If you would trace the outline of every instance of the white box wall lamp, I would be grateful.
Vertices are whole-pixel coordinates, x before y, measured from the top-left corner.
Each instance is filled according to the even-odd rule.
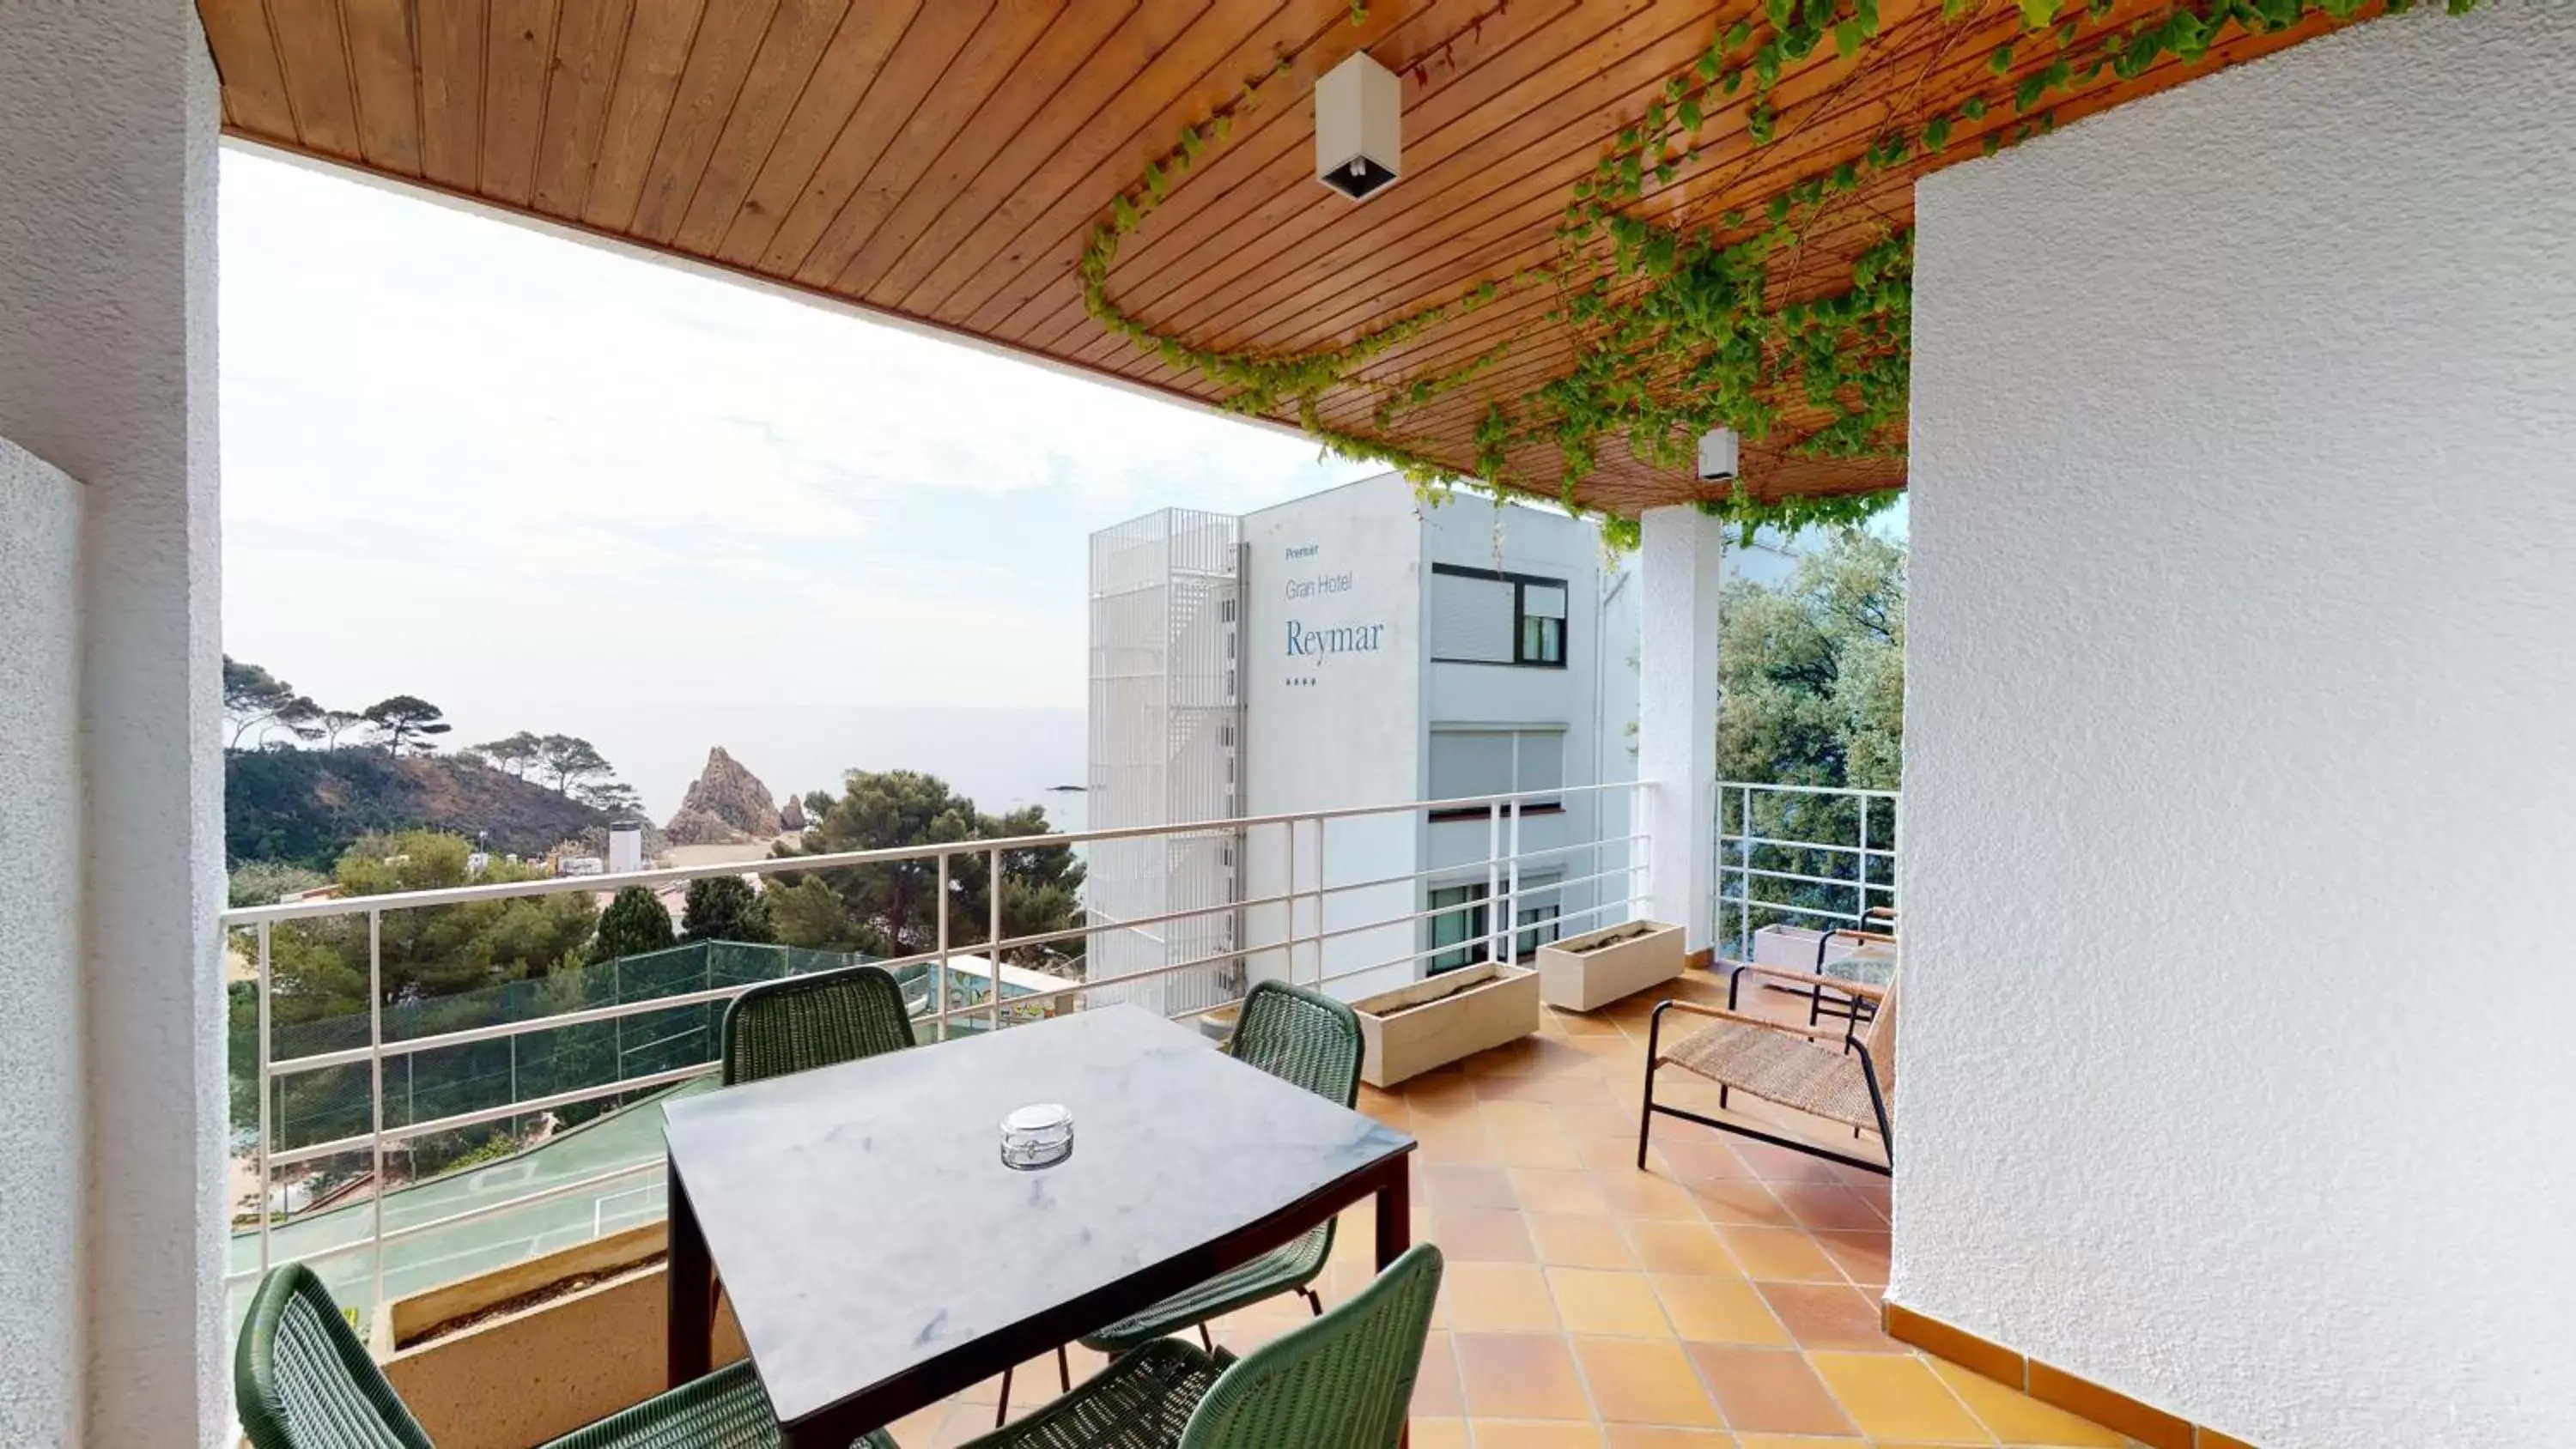
[[[1697,477],[1702,481],[1714,482],[1731,481],[1737,478],[1739,470],[1739,437],[1732,429],[1718,428],[1703,434],[1699,440],[1697,451]]]
[[[1315,88],[1317,178],[1321,182],[1353,200],[1362,199],[1397,179],[1401,169],[1400,127],[1401,87],[1396,75],[1362,52],[1353,54],[1319,79]]]

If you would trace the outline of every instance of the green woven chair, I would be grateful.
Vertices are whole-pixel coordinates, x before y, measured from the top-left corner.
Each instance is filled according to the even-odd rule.
[[[1317,991],[1276,981],[1261,981],[1248,992],[1226,1050],[1238,1059],[1345,1107],[1355,1104],[1365,1040],[1351,1008]],[[1085,1347],[1114,1356],[1174,1333],[1196,1328],[1209,1351],[1215,1347],[1205,1325],[1222,1314],[1289,1292],[1301,1294],[1318,1317],[1325,1309],[1310,1285],[1327,1265],[1335,1226],[1330,1220],[1294,1241],[1081,1339]],[[1006,1371],[997,1408],[997,1425],[1007,1418],[1011,1375]],[[1069,1360],[1061,1347],[1056,1354],[1062,1388],[1072,1389]]]
[[[431,1441],[399,1398],[317,1276],[302,1263],[274,1268],[262,1282],[235,1348],[235,1388],[241,1424],[253,1449],[435,1449]],[[544,1449],[775,1449],[781,1442],[771,1407],[749,1363],[745,1360],[553,1441]],[[866,1449],[898,1449],[892,1439],[879,1432],[857,1442]]]
[[[722,1024],[722,1083],[728,1086],[846,1062],[915,1045],[916,1038],[900,985],[891,973],[876,966],[860,966],[787,978],[752,988],[727,1005]]]
[[[1023,1420],[972,1441],[965,1449],[1394,1449],[1404,1429],[1443,1267],[1436,1246],[1416,1245],[1349,1302],[1239,1359],[1176,1339],[1155,1340],[1125,1354],[1077,1390]]]

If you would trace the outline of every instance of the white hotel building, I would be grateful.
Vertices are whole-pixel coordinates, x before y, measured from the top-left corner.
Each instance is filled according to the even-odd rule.
[[[1096,983],[1193,961],[1210,964],[1123,987],[1129,998],[1173,1013],[1233,998],[1247,975],[1322,979],[1346,999],[1482,958],[1496,898],[1509,899],[1518,955],[1563,932],[1622,919],[1632,892],[1629,792],[1578,788],[1635,779],[1638,621],[1630,568],[1605,553],[1596,526],[1554,512],[1460,495],[1434,507],[1390,473],[1236,518],[1167,508],[1092,536],[1089,813],[1095,830],[1566,789],[1508,805],[1376,814],[1092,847],[1089,906],[1105,921],[1146,920],[1196,908],[1232,907],[1092,937],[1090,978]],[[1499,854],[1520,861],[1517,876],[1488,864]]]

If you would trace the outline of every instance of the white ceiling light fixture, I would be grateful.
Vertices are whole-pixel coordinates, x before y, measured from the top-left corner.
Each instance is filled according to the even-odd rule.
[[[1732,429],[1716,428],[1702,435],[1698,442],[1697,457],[1697,477],[1703,482],[1731,482],[1739,476],[1739,437]]]
[[[1348,57],[1319,80],[1315,89],[1317,178],[1321,182],[1353,200],[1362,199],[1397,179],[1401,169],[1400,128],[1401,92],[1399,78],[1362,51]]]

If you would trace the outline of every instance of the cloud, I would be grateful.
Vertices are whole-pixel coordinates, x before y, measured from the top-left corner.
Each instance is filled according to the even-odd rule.
[[[227,648],[271,666],[336,706],[412,691],[444,705],[468,741],[527,727],[588,734],[663,811],[671,808],[719,716],[670,703],[681,691],[812,724],[759,726],[782,754],[831,759],[835,722],[894,707],[1078,711],[1084,692],[1086,535],[1164,503],[1236,512],[1358,477],[1365,469],[1317,462],[1312,445],[1265,429],[232,148],[222,161],[221,341]]]

